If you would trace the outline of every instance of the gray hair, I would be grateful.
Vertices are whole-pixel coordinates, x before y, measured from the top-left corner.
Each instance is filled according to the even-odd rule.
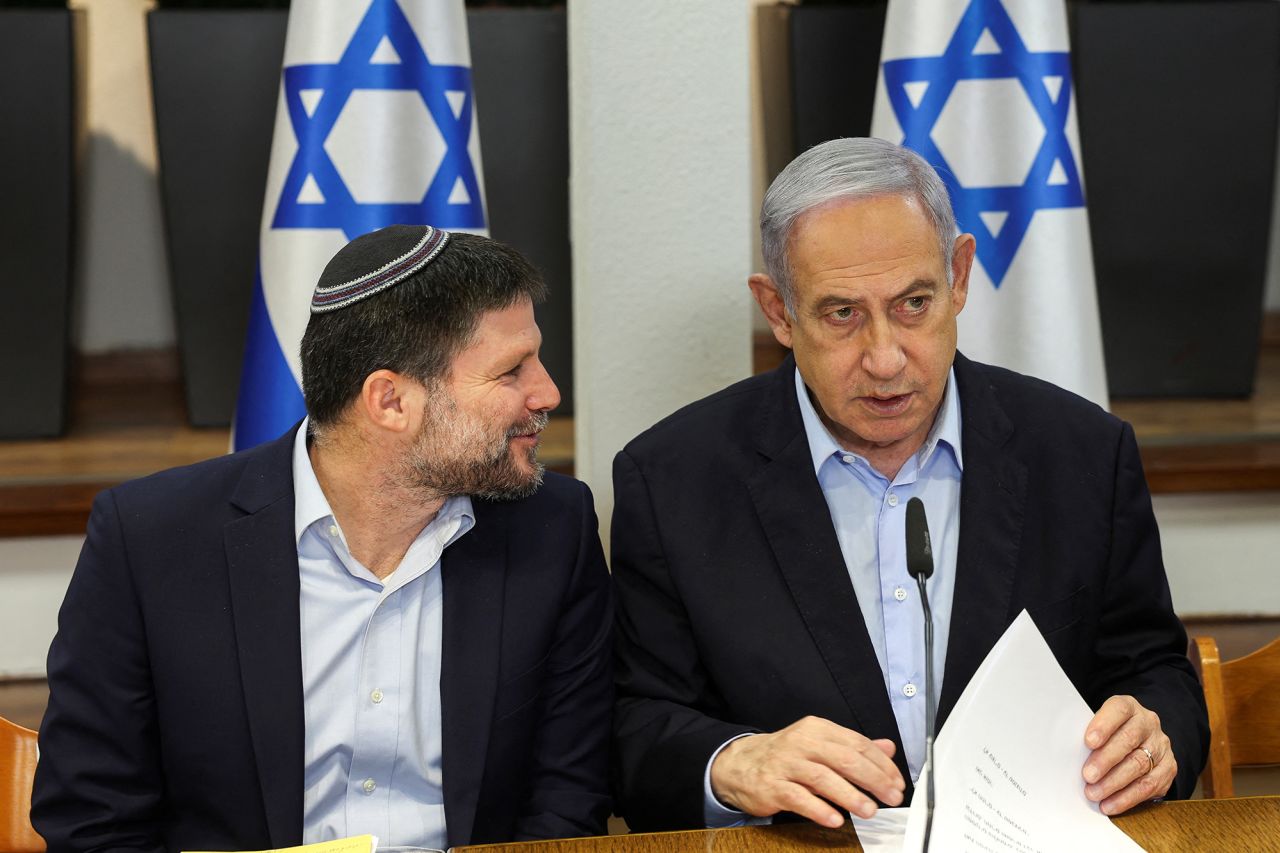
[[[760,217],[763,256],[766,270],[775,284],[790,315],[795,317],[794,286],[788,254],[789,237],[795,222],[804,214],[827,203],[891,195],[909,196],[918,200],[936,232],[946,271],[948,287],[952,285],[952,256],[957,227],[947,188],[933,167],[922,156],[909,149],[877,138],[840,138],[817,145],[793,160],[773,181],[763,199]]]

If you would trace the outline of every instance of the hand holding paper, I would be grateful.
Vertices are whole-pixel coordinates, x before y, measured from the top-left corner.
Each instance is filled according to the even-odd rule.
[[[1081,773],[1088,784],[1084,790],[1089,800],[1100,803],[1102,812],[1113,815],[1165,794],[1176,776],[1177,764],[1169,739],[1161,729],[1158,716],[1130,696],[1114,696],[1107,700],[1090,722],[1085,738],[1085,744],[1093,749]]]
[[[1112,727],[1109,710],[1102,727],[1066,676],[1028,614],[1024,610],[996,644],[965,689],[936,741],[934,766],[936,797],[931,845],[936,850],[973,850],[1030,853],[1087,849],[1094,853],[1141,849],[1107,819],[1086,795],[1080,773],[1091,753],[1083,740],[1087,731],[1117,732],[1116,737],[1128,738],[1140,731],[1146,733],[1148,721],[1140,714],[1117,715],[1125,719]],[[903,850],[918,851],[923,847],[924,797],[915,796],[912,803]],[[1135,728],[1118,735],[1131,722]]]

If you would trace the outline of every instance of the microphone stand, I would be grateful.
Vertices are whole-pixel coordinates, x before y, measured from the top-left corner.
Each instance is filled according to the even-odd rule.
[[[925,620],[926,682],[925,689],[926,711],[926,759],[924,764],[926,779],[926,822],[924,832],[923,852],[928,853],[934,809],[934,763],[933,759],[934,747],[935,717],[933,655],[933,629],[931,612],[928,601],[924,574],[920,573],[916,578],[922,602]]]
[[[923,840],[923,852],[929,850],[934,807],[934,768],[935,706],[933,660],[933,623],[926,590],[926,581],[934,572],[931,542],[924,505],[919,497],[912,497],[907,503],[905,523],[907,571],[917,581],[924,617],[925,651],[926,757],[923,773],[925,777],[926,819]]]

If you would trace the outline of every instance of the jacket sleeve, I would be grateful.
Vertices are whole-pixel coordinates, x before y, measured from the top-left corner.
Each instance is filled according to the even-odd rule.
[[[160,851],[163,847],[157,829],[164,807],[163,773],[160,766],[155,703],[143,621],[133,585],[119,512],[111,491],[98,495],[88,523],[87,537],[58,618],[58,630],[48,654],[49,702],[39,735],[40,752],[33,792],[32,823],[47,842],[49,853],[84,850]]]
[[[1096,710],[1109,696],[1128,694],[1159,716],[1163,731],[1170,739],[1179,768],[1168,798],[1190,797],[1207,756],[1209,732],[1202,688],[1187,655],[1186,633],[1174,611],[1161,553],[1159,535],[1132,427],[1123,425],[1117,452],[1115,489],[1113,500],[1111,549],[1091,685],[1086,698]]]
[[[616,628],[616,688],[614,785],[620,812],[634,831],[653,831],[701,827],[704,823],[704,774],[708,760],[725,741],[754,729],[722,721],[715,716],[720,701],[699,658],[695,637],[665,556],[648,486],[639,467],[624,449],[614,460],[615,503],[611,531],[613,576],[619,598]]]
[[[609,731],[613,708],[612,657],[613,594],[598,532],[598,523],[590,491],[581,483],[582,504],[574,568],[548,663],[544,710],[535,746],[529,799],[515,829],[516,840],[572,837],[603,834],[611,806],[608,783]]]

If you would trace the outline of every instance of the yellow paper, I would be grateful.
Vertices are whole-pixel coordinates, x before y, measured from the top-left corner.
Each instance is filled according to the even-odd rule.
[[[375,853],[377,845],[377,840],[375,836],[366,834],[323,842],[273,850],[255,851],[253,853]],[[184,853],[210,853],[207,851],[184,851]]]

